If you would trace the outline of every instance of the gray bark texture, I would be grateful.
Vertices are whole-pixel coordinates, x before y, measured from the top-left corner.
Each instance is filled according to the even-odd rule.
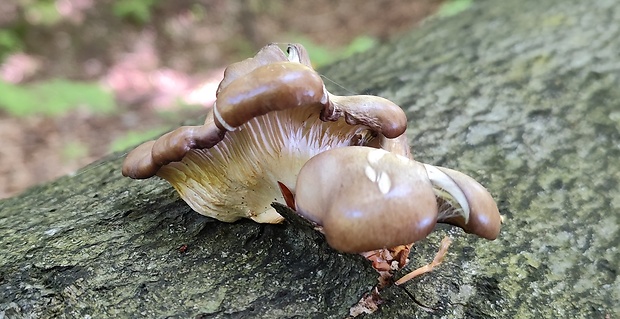
[[[410,120],[408,133],[417,160],[460,170],[479,180],[494,196],[506,220],[498,241],[487,241],[462,233],[459,229],[443,226],[413,247],[409,270],[431,261],[443,236],[449,235],[455,240],[443,264],[431,273],[417,278],[402,287],[390,287],[382,292],[384,304],[367,318],[616,318],[620,317],[620,0],[539,0],[483,1],[451,18],[435,19],[394,42],[332,65],[322,73],[350,91],[384,96],[404,107]],[[121,156],[115,155],[76,174],[32,189],[22,195],[0,202],[0,318],[103,318],[107,317],[182,318],[341,318],[376,282],[377,274],[361,256],[335,253],[317,232],[293,220],[283,225],[262,225],[247,221],[224,223],[195,214],[165,182],[155,179],[136,181],[120,177]]]

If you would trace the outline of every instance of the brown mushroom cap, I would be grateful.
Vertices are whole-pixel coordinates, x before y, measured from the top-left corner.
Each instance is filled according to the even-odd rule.
[[[393,247],[412,243],[426,237],[432,230],[437,222],[451,223],[466,231],[488,239],[495,239],[500,231],[501,219],[496,204],[486,189],[467,175],[453,170],[420,163],[403,156],[385,150],[361,146],[354,146],[326,151],[310,159],[303,167],[298,176],[296,187],[296,209],[299,214],[321,226],[330,246],[340,251],[353,253]],[[397,145],[396,150],[401,150],[395,140],[392,145]]]
[[[462,190],[469,208],[469,213],[467,218],[460,214],[456,214],[452,211],[454,207],[449,208],[445,211],[440,213],[439,222],[451,224],[462,228],[465,232],[474,234],[484,238],[492,240],[496,239],[500,231],[501,225],[501,217],[497,205],[488,191],[480,184],[472,178],[460,172],[448,168],[440,167],[436,167],[443,172]]]
[[[123,174],[133,178],[148,178],[156,174],[170,182],[189,205],[199,213],[225,221],[232,221],[244,217],[260,222],[278,223],[282,219],[269,204],[274,201],[283,201],[278,182],[294,192],[296,177],[301,167],[309,158],[329,149],[353,145],[383,144],[375,141],[402,134],[406,127],[406,117],[401,108],[386,99],[333,96],[326,91],[320,77],[309,65],[307,54],[299,44],[288,47],[291,53],[288,57],[275,45],[269,45],[261,50],[255,57],[229,66],[219,87],[216,102],[203,126],[186,126],[164,135],[156,141],[147,142],[131,152],[123,164]],[[329,122],[322,118],[321,114],[329,114]]]
[[[223,90],[231,83],[239,78],[243,77],[258,67],[277,62],[281,62],[288,61],[286,54],[281,50],[277,44],[271,43],[262,48],[255,56],[230,65],[224,70],[224,77],[220,83],[216,92],[218,95]]]
[[[255,117],[271,112],[300,106],[307,107],[314,106],[320,109],[328,104],[327,95],[320,75],[307,66],[294,62],[276,62],[256,68],[244,77],[239,78],[219,93],[213,110],[218,128],[231,131]]]
[[[379,131],[387,138],[395,138],[400,136],[405,132],[407,125],[407,120],[403,110],[399,107],[395,108],[385,106],[393,103],[386,99],[380,97],[367,95],[347,96],[337,96],[329,94],[331,103],[322,113],[320,117],[324,120],[336,120],[344,115],[346,122],[352,125],[361,124],[368,126]]]
[[[155,175],[161,167],[171,162],[180,161],[190,150],[197,149],[210,148],[216,144],[224,138],[225,132],[219,129],[215,124],[212,114],[206,118],[204,126],[184,126],[165,134],[155,141],[148,141],[142,144],[130,152],[124,161],[122,169],[122,174],[131,178],[140,179],[149,178]]]
[[[330,245],[339,251],[356,253],[412,243],[426,237],[434,228],[437,218],[437,205],[434,192],[423,165],[405,157],[380,149],[353,146],[326,151],[310,159],[303,167],[298,177],[296,187],[296,204],[298,213],[321,226]]]

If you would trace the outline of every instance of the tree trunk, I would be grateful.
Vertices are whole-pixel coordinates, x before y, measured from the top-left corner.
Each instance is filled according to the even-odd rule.
[[[409,269],[431,261],[442,237],[449,233],[455,241],[441,267],[401,287],[390,287],[381,294],[385,302],[370,318],[510,318],[614,318],[620,315],[620,143],[620,1],[537,0],[483,1],[455,16],[431,21],[397,41],[337,63],[323,71],[327,77],[350,91],[379,95],[395,101],[407,111],[414,155],[418,160],[463,171],[479,180],[495,197],[506,222],[498,240],[491,242],[466,235],[456,228],[439,227],[429,238],[414,245]],[[55,317],[140,317],[151,318],[178,317],[341,318],[376,282],[377,274],[362,257],[334,252],[316,231],[294,222],[281,225],[264,225],[246,221],[226,224],[194,213],[165,182],[158,180],[134,181],[120,176],[121,157],[116,154],[73,175],[32,189],[19,196],[0,202],[0,317],[50,318]]]

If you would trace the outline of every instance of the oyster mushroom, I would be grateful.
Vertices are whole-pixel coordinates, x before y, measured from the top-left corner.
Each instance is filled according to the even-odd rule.
[[[502,220],[497,205],[487,190],[482,185],[466,174],[448,168],[432,166],[428,164],[424,164],[430,178],[432,170],[438,170],[442,172],[444,176],[439,176],[431,177],[431,181],[436,185],[435,190],[438,200],[441,214],[438,217],[438,222],[451,224],[462,228],[465,232],[474,234],[480,237],[492,240],[496,239],[500,231]],[[448,181],[449,187],[441,188],[439,180]],[[457,187],[461,192],[455,191],[446,194],[447,189]]]
[[[501,223],[498,209],[487,190],[473,179],[462,173],[448,169],[420,163],[398,154],[381,149],[357,146],[329,150],[315,156],[305,164],[298,175],[295,200],[298,213],[321,227],[330,246],[342,252],[359,253],[410,244],[426,237],[433,229],[437,222],[448,222],[484,238],[494,239],[498,235]]]
[[[306,51],[299,45],[290,45],[288,56],[275,45],[268,45],[251,58],[229,66],[218,89],[216,101],[202,126],[185,126],[168,133],[156,140],[144,143],[129,153],[123,164],[123,175],[141,179],[156,175],[170,182],[184,200],[197,212],[228,223],[244,217],[263,223],[279,223],[283,218],[270,206],[273,201],[284,201],[281,188],[294,194],[298,172],[309,158],[330,149],[354,145],[371,145],[376,147],[395,144],[389,139],[401,136],[406,128],[406,116],[400,107],[385,99],[372,96],[336,96],[327,92],[321,78],[311,67]]]

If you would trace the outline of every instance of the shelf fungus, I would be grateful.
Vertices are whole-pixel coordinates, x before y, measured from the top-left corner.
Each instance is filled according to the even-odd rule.
[[[359,253],[371,260],[384,279],[391,279],[392,272],[405,266],[411,245],[429,234],[438,222],[452,224],[483,238],[494,239],[498,236],[501,220],[497,207],[488,191],[471,177],[453,170],[413,161],[405,134],[407,119],[401,108],[388,100],[374,96],[336,96],[327,91],[320,75],[312,67],[306,52],[301,45],[289,45],[287,54],[274,44],[265,47],[254,57],[228,66],[217,92],[217,98],[203,125],[181,127],[153,141],[146,142],[129,153],[123,165],[123,175],[141,179],[157,175],[171,183],[185,201],[197,212],[227,222],[248,218],[261,223],[279,223],[284,219],[270,205],[275,201],[284,202],[302,216],[315,224],[325,235],[329,245],[342,252]],[[433,262],[402,278],[397,284],[430,270],[441,262],[450,242],[446,239]]]

